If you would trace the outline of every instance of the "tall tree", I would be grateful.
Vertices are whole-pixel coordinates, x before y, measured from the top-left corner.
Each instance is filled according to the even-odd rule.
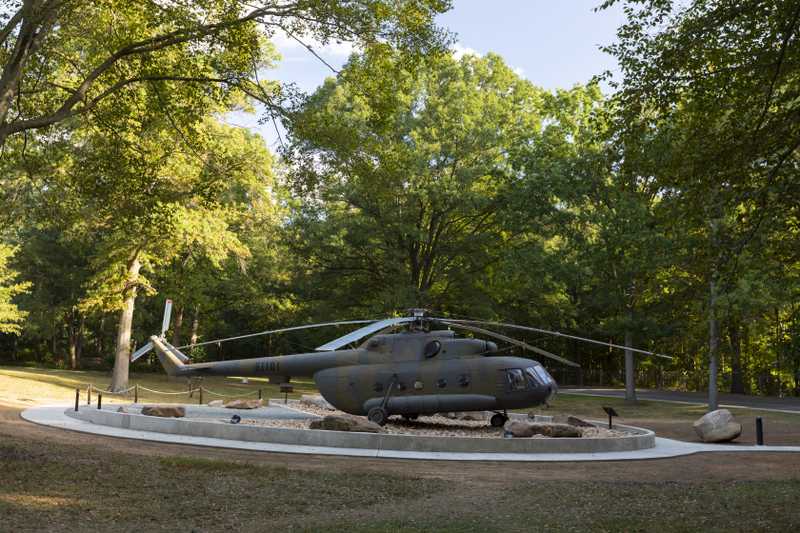
[[[679,197],[691,217],[701,213],[705,221],[710,260],[706,277],[708,286],[709,409],[717,408],[717,373],[720,344],[720,302],[740,274],[739,261],[745,248],[757,241],[756,235],[777,226],[783,216],[796,216],[800,195],[797,178],[800,142],[800,1],[763,0],[734,3],[709,0],[695,0],[687,4],[662,0],[609,0],[603,6],[627,3],[628,22],[618,30],[618,42],[606,49],[619,59],[623,77],[619,97],[623,111],[621,118],[631,131],[652,126],[655,121],[673,123],[674,136],[671,148],[673,173],[662,173],[659,180]]]
[[[468,55],[457,61],[448,56],[431,57],[418,69],[409,69],[402,57],[382,48],[352,59],[336,79],[329,79],[292,118],[292,182],[299,202],[292,224],[297,230],[296,247],[323,278],[325,290],[336,292],[335,301],[357,305],[350,294],[357,292],[366,309],[382,311],[413,306],[447,307],[460,299],[464,307],[479,301],[480,281],[488,265],[496,261],[503,246],[514,246],[514,234],[505,232],[503,210],[513,198],[518,166],[516,148],[530,142],[540,129],[541,91],[519,77],[495,54],[482,58]],[[531,206],[548,194],[542,190],[527,202]]]
[[[172,81],[174,88],[169,101],[177,108],[200,92],[213,91],[220,97],[231,90],[244,92],[264,103],[272,113],[280,113],[284,97],[278,84],[260,81],[259,70],[270,57],[265,41],[279,31],[306,44],[336,40],[354,41],[366,45],[379,41],[417,52],[439,46],[442,35],[433,24],[434,15],[449,8],[447,0],[336,0],[290,1],[198,0],[190,2],[173,2],[104,0],[89,2],[74,0],[18,0],[4,5],[0,12],[0,134],[0,146],[10,134],[42,129],[91,112],[141,85],[157,81]]]

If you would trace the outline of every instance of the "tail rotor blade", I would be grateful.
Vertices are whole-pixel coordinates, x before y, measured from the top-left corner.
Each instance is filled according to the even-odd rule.
[[[135,351],[131,356],[130,361],[131,363],[135,361],[153,349],[153,342],[149,342],[144,345]]]

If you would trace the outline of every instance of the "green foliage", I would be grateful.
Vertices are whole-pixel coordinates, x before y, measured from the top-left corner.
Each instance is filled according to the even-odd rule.
[[[540,131],[542,92],[515,75],[498,56],[477,57],[467,55],[458,62],[448,57],[434,57],[410,72],[401,57],[375,49],[363,56],[354,57],[336,80],[327,80],[294,118],[290,131],[293,138],[291,184],[299,201],[293,219],[296,249],[324,280],[314,279],[313,286],[335,291],[339,301],[358,288],[363,300],[352,305],[377,310],[400,309],[416,305],[444,307],[463,299],[480,284],[483,270],[496,259],[499,249],[514,239],[504,230],[502,208],[515,195],[518,148],[532,141]]]
[[[428,52],[439,47],[445,36],[433,25],[433,17],[450,6],[446,0],[376,0],[353,2],[345,0],[284,1],[200,0],[190,2],[68,1],[23,0],[4,7],[0,17],[0,62],[6,66],[0,76],[0,146],[10,134],[40,130],[90,113],[93,121],[103,121],[123,108],[134,121],[136,98],[129,98],[144,86],[154,85],[166,88],[159,104],[172,113],[206,113],[209,95],[217,103],[246,105],[244,97],[261,100],[274,114],[280,114],[285,101],[292,98],[292,91],[273,81],[259,79],[258,70],[270,66],[277,57],[268,40],[280,30],[300,39],[321,41],[348,40],[367,46],[376,42],[388,43],[411,53]]]
[[[30,287],[30,282],[17,282],[16,280],[18,273],[11,269],[8,263],[15,253],[16,249],[4,244],[0,244],[0,333],[13,334],[18,335],[21,331],[21,327],[20,323],[24,320],[28,313],[19,309],[17,305],[12,302],[13,297],[26,292]]]

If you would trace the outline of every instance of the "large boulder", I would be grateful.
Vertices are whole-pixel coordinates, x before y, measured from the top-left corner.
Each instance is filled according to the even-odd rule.
[[[215,400],[209,401],[207,405],[210,407],[223,407],[224,405],[224,401],[219,399]]]
[[[236,400],[232,400],[225,403],[224,407],[231,409],[255,409],[263,406],[264,404],[263,399],[238,399]]]
[[[541,435],[556,438],[578,438],[582,436],[582,431],[578,428],[569,424],[553,423],[546,423],[534,422],[527,420],[512,420],[506,423],[504,429],[514,437],[523,438],[533,437],[535,435]]]
[[[557,423],[566,424],[577,427],[594,427],[596,425],[573,416],[567,415],[557,415],[553,417],[553,422]]]
[[[729,410],[725,409],[720,409],[709,412],[693,423],[693,427],[700,438],[705,442],[711,443],[732,441],[740,436],[742,431],[741,423],[736,422]]]
[[[321,419],[311,421],[309,428],[316,429],[338,431],[361,432],[377,433],[382,431],[381,426],[368,420],[356,417],[343,416],[339,415],[328,415]]]
[[[185,417],[186,412],[184,406],[162,405],[147,405],[142,407],[141,412],[142,415],[162,417],[174,417],[176,418]]]

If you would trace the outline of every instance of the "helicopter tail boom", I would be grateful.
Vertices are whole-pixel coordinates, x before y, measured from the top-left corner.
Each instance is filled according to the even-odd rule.
[[[158,336],[151,336],[150,341],[161,363],[169,376],[183,376],[192,373],[183,362],[183,360],[188,360],[185,355]]]

